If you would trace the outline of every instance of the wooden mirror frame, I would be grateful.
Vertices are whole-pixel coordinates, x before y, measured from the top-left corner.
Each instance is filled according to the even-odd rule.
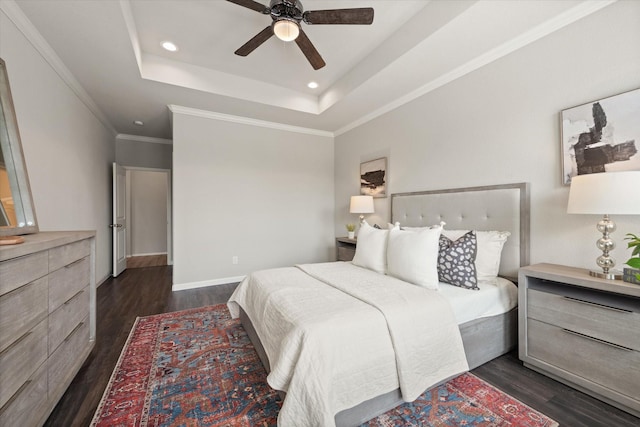
[[[0,226],[0,236],[18,235],[35,233],[39,232],[37,223],[33,201],[16,118],[5,62],[0,57],[0,147],[9,178],[17,222],[8,226]]]

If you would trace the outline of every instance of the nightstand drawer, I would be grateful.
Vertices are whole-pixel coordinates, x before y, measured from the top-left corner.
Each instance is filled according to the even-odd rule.
[[[571,295],[562,295],[539,291],[529,288],[527,298],[527,317],[609,342],[625,347],[640,351],[640,339],[637,334],[640,329],[640,313],[631,310],[627,307],[616,306],[615,301],[596,303],[589,300],[589,296]]]
[[[353,258],[355,254],[355,246],[353,247],[342,246],[337,248],[337,257],[338,261],[351,261]]]
[[[636,368],[640,365],[640,352],[624,348],[572,332],[565,329],[549,325],[529,318],[528,323],[527,345],[529,356],[555,366],[563,370],[584,378],[635,399],[640,395],[640,370]]]

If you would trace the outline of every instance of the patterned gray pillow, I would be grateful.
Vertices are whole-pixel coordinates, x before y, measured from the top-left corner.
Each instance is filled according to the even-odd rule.
[[[475,231],[471,231],[454,241],[443,235],[440,236],[439,244],[438,271],[439,281],[463,288],[469,289],[478,290],[477,271],[476,273],[475,261],[477,250],[477,240]]]

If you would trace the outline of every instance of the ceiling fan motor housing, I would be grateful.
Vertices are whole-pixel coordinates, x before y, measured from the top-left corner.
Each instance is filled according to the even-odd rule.
[[[289,0],[271,0],[270,5],[270,14],[273,20],[276,21],[282,19],[287,19],[299,23],[303,18],[303,13],[304,9],[300,1],[298,0],[293,1]]]

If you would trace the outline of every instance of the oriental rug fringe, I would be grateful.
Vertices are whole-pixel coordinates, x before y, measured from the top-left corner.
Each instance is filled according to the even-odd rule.
[[[232,426],[236,427],[263,426],[276,426],[281,401],[277,393],[266,383],[266,373],[246,333],[238,320],[231,318],[225,304],[138,318],[133,327],[92,421],[91,427]],[[369,421],[365,426],[376,427],[423,426],[497,426],[556,427],[557,423],[471,374],[467,373],[425,393],[414,402],[402,405]]]

